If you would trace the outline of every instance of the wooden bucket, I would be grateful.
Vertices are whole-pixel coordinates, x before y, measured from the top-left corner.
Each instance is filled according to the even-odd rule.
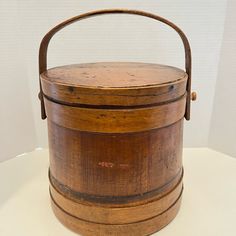
[[[191,56],[189,43],[183,32],[172,23],[158,16],[146,12],[129,10],[102,10],[84,14],[70,19],[60,24],[47,33],[41,43],[39,55],[40,85],[41,90],[39,96],[41,100],[42,116],[44,120],[47,115],[49,138],[50,164],[49,178],[50,182],[50,193],[52,205],[55,214],[61,222],[69,228],[83,235],[123,235],[128,236],[148,235],[159,230],[166,225],[175,217],[179,209],[183,188],[182,181],[183,175],[182,160],[183,118],[190,119],[191,75]],[[64,27],[75,22],[98,14],[120,13],[140,15],[160,21],[170,26],[179,34],[185,47],[186,71],[176,68],[162,65],[143,63],[113,62],[70,65],[47,69],[47,48],[50,40],[55,33]]]

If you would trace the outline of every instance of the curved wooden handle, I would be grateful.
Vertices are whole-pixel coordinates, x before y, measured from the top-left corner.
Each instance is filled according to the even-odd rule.
[[[181,29],[171,22],[159,16],[149,13],[142,11],[137,10],[117,9],[105,9],[103,10],[93,11],[76,16],[65,21],[59,24],[49,31],[44,37],[41,42],[39,52],[39,74],[40,74],[47,70],[47,51],[49,43],[52,37],[59,31],[68,25],[80,20],[99,15],[108,14],[125,14],[138,15],[154,19],[163,23],[171,27],[178,33],[182,40],[184,46],[185,52],[185,68],[188,75],[187,92],[187,96],[185,116],[186,120],[190,120],[190,113],[191,91],[191,51],[189,43],[187,38]],[[42,88],[40,80],[40,90],[39,97],[41,101],[41,114],[42,120],[46,118],[45,106],[44,105]]]

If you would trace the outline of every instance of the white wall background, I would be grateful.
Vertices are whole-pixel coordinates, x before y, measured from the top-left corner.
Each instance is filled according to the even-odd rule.
[[[184,0],[175,1],[165,0],[128,1],[102,0],[98,1],[92,0],[88,1],[76,0],[58,1],[54,0],[46,1],[26,0],[22,1],[12,0],[0,0],[0,62],[1,66],[0,121],[0,160],[5,160],[23,152],[29,151],[37,147],[47,147],[47,135],[46,122],[40,119],[40,108],[37,96],[38,92],[38,50],[40,42],[45,33],[55,25],[68,18],[92,10],[107,8],[123,8],[138,9],[158,14],[176,23],[188,36],[192,48],[193,60],[193,88],[198,94],[198,101],[192,104],[192,118],[190,122],[185,122],[185,146],[192,147],[212,146],[221,141],[221,137],[212,143],[209,139],[223,132],[216,130],[219,121],[213,121],[218,115],[212,116],[215,87],[217,92],[215,97],[221,102],[226,98],[220,90],[224,81],[216,83],[227,69],[221,61],[224,53],[227,57],[228,44],[223,40],[227,40],[227,31],[224,31],[225,19],[227,14],[236,10],[235,4],[232,4],[226,15],[227,0],[194,0],[190,1]],[[150,19],[136,16],[118,15],[113,16],[109,15],[85,20],[70,26],[56,35],[49,47],[49,67],[66,64],[74,63],[104,61],[140,61],[167,64],[183,68],[184,62],[183,48],[177,34],[165,26]],[[214,114],[222,113],[218,103],[214,103]],[[234,19],[227,17],[226,24],[232,24]],[[232,83],[233,76],[228,76],[227,84]],[[226,49],[221,50],[221,45]],[[235,74],[235,69],[230,71]],[[218,67],[220,63],[219,76]]]
[[[231,155],[236,156],[236,89],[236,23],[236,1],[232,0],[229,0],[227,10],[224,33],[220,57],[220,62],[219,66],[217,82],[215,92],[214,104],[212,116],[212,123],[210,131],[209,142],[209,146],[215,149],[220,151]]]
[[[2,160],[13,157],[16,155],[35,148],[35,144],[37,143],[35,126],[31,100],[32,96],[30,92],[29,79],[27,71],[27,64],[25,58],[24,50],[22,47],[21,33],[22,35],[19,19],[20,18],[17,6],[17,1],[0,1],[0,78],[0,153],[0,160]]]

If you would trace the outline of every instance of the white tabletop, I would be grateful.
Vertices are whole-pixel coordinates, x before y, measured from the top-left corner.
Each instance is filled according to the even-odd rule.
[[[209,149],[203,148],[197,149],[184,149],[184,166],[185,170],[184,183],[185,188],[180,212],[172,223],[154,235],[163,236],[236,236],[236,159]],[[53,214],[50,205],[47,174],[48,168],[48,150],[42,150],[26,154],[2,163],[0,163],[0,236],[71,236],[76,235],[60,224]]]

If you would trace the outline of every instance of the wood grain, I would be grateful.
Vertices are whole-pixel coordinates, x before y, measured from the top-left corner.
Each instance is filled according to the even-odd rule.
[[[124,14],[137,15],[149,18],[163,23],[173,29],[180,37],[182,41],[185,51],[185,69],[188,76],[187,87],[187,93],[186,106],[185,117],[188,121],[190,118],[190,112],[191,90],[191,66],[192,68],[191,50],[190,45],[186,36],[182,30],[176,25],[172,22],[164,18],[154,14],[142,11],[137,10],[119,9],[102,9],[104,10],[99,10],[85,13],[71,18],[59,24],[50,30],[44,37],[41,42],[39,52],[39,77],[43,72],[47,71],[47,51],[49,43],[53,36],[59,31],[65,27],[75,22],[92,17],[99,15],[110,14]],[[41,101],[41,115],[42,119],[46,119],[46,113],[44,105],[42,85],[40,79],[40,92],[39,97]]]
[[[39,63],[41,114],[42,119],[48,118],[50,161],[49,177],[50,183],[50,191],[53,210],[60,221],[71,229],[83,235],[116,235],[135,236],[148,235],[160,229],[166,225],[174,218],[178,211],[182,194],[182,180],[183,174],[182,159],[183,117],[190,120],[190,100],[196,100],[196,94],[191,92],[191,52],[188,40],[182,30],[173,23],[157,15],[137,10],[115,9],[106,9],[85,13],[62,22],[49,31],[44,37],[40,45],[39,56]],[[75,22],[91,17],[105,14],[127,14],[143,16],[162,22],[177,32],[183,43],[185,51],[185,71],[174,67],[149,63],[125,62],[106,62],[69,65],[47,69],[47,51],[50,40],[58,31]]]
[[[136,205],[123,204],[119,206],[116,206],[108,204],[97,204],[95,203],[91,204],[91,202],[84,200],[79,200],[68,198],[68,196],[64,196],[62,192],[59,192],[52,184],[50,187],[50,191],[51,197],[55,203],[61,207],[64,211],[76,217],[84,220],[98,223],[109,224],[123,224],[132,223],[145,220],[146,219],[154,217],[162,213],[175,203],[176,199],[182,194],[182,177],[175,186],[170,190],[164,194],[144,202],[145,201],[140,201],[136,202]]]
[[[154,106],[132,107],[127,108],[85,107],[59,104],[53,101],[45,100],[46,107],[48,114],[49,144],[50,150],[50,173],[52,206],[56,215],[66,226],[84,235],[133,235],[145,235],[158,230],[171,221],[176,214],[179,207],[179,199],[182,192],[182,150],[183,120],[186,96],[182,96],[175,101],[158,104]]]
[[[123,62],[116,63],[101,63],[70,65],[51,69],[41,75],[42,86],[44,95],[49,99],[61,104],[67,104],[75,106],[84,104],[91,105],[103,105],[123,106],[142,105],[153,104],[176,100],[186,92],[187,74],[183,71],[177,68],[161,65],[146,63],[127,63]]]
[[[135,132],[158,128],[167,126],[172,124],[176,122],[182,118],[185,112],[186,96],[184,96],[179,99],[170,103],[143,108],[139,108],[135,109],[134,108],[120,109],[102,109],[78,107],[63,105],[50,101],[45,98],[45,105],[49,120],[59,125],[60,126],[75,130],[84,131],[108,133],[118,133]]]
[[[171,222],[176,215],[179,209],[181,201],[181,195],[172,206],[165,211],[158,215],[148,219],[141,221],[133,223],[123,224],[102,224],[83,220],[73,216],[67,213],[63,210],[52,200],[51,201],[53,210],[58,219],[66,226],[70,229],[84,236],[95,236],[93,235],[102,236],[106,235],[113,236],[142,236],[149,235],[157,231],[158,231]]]
[[[182,167],[182,149],[183,119],[170,126],[149,131],[119,134],[92,133],[88,132],[82,132],[61,127],[52,122],[48,121],[49,133],[50,170],[53,177],[66,187],[76,192],[85,193],[88,195],[117,196],[139,195],[139,199],[146,193],[159,188],[172,181],[180,171]]]
[[[187,74],[181,69],[169,66],[149,63],[127,62],[100,62],[96,63],[90,63],[69,65],[58,67],[52,68],[48,70],[41,74],[42,79],[46,79],[54,84],[60,84],[68,87],[71,86],[75,87],[100,88],[98,89],[107,88],[123,88],[153,86],[157,86],[166,84],[170,83],[187,78]]]

